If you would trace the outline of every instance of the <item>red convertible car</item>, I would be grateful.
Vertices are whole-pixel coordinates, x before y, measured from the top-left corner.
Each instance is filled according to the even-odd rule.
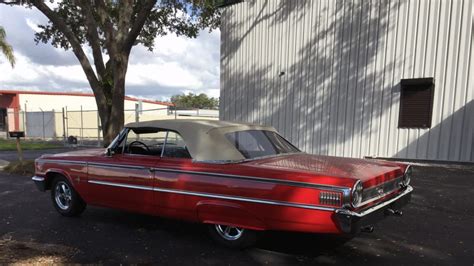
[[[254,243],[260,230],[279,230],[315,233],[352,234],[362,231],[372,231],[374,223],[388,215],[401,216],[400,208],[408,203],[413,189],[410,185],[411,169],[408,165],[390,162],[311,155],[301,151],[286,140],[271,127],[220,121],[192,120],[162,120],[128,124],[107,149],[84,150],[53,155],[44,155],[35,161],[36,173],[33,180],[41,191],[50,190],[53,204],[57,211],[64,216],[76,216],[83,212],[87,204],[108,207],[207,224],[212,237],[223,244],[232,247],[244,247]]]

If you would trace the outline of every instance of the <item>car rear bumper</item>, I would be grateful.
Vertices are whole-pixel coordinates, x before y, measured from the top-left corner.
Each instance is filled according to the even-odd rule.
[[[46,190],[45,179],[44,177],[34,176],[33,175],[32,180],[33,180],[35,184],[38,189],[38,190],[43,191],[45,191]]]
[[[405,190],[395,197],[360,212],[355,212],[345,209],[339,209],[335,211],[334,217],[338,224],[338,226],[343,233],[348,233],[350,234],[359,232],[363,227],[367,226],[372,225],[383,219],[395,211],[396,214],[401,215],[401,212],[397,211],[410,202],[413,189],[410,185]]]

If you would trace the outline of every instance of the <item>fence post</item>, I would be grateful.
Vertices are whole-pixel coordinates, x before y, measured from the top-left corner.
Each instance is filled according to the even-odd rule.
[[[27,126],[28,125],[26,120],[27,118],[27,105],[25,102],[24,107],[24,115],[25,113],[24,125],[25,137],[29,136],[28,135]]]
[[[100,147],[101,145],[100,134],[101,130],[100,119],[99,115],[99,111],[97,109],[97,143],[98,141],[97,146]]]
[[[135,103],[135,122],[139,122],[139,104],[137,103]]]
[[[83,113],[82,104],[80,108],[81,125],[80,131],[81,141],[81,145],[84,145],[83,138]]]
[[[62,111],[62,116],[63,132],[63,140],[65,144],[66,142],[66,128],[65,113],[65,109],[63,106]]]
[[[44,112],[41,108],[42,116],[42,130],[43,140],[45,140],[45,117]]]
[[[65,126],[66,132],[66,140],[69,134],[68,131],[68,116],[67,105],[65,108],[65,116],[66,128]]]
[[[25,137],[26,135],[26,111],[24,111],[22,112],[23,122],[23,130],[25,133]],[[19,110],[20,112],[22,111],[20,110]]]

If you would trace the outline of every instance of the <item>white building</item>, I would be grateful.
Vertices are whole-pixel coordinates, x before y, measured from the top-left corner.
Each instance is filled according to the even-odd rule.
[[[221,31],[221,86],[220,119],[253,122],[275,126],[280,132],[303,150],[310,153],[351,157],[381,157],[474,162],[474,47],[474,0],[440,0],[436,1],[408,0],[379,0],[375,1],[343,0],[247,0],[223,8]]]

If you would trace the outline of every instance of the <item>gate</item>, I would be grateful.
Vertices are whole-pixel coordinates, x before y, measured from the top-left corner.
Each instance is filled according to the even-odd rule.
[[[47,111],[43,112],[26,112],[26,132],[28,137],[48,138],[52,138],[56,137],[55,132],[56,131],[55,126],[55,113],[52,111]]]

